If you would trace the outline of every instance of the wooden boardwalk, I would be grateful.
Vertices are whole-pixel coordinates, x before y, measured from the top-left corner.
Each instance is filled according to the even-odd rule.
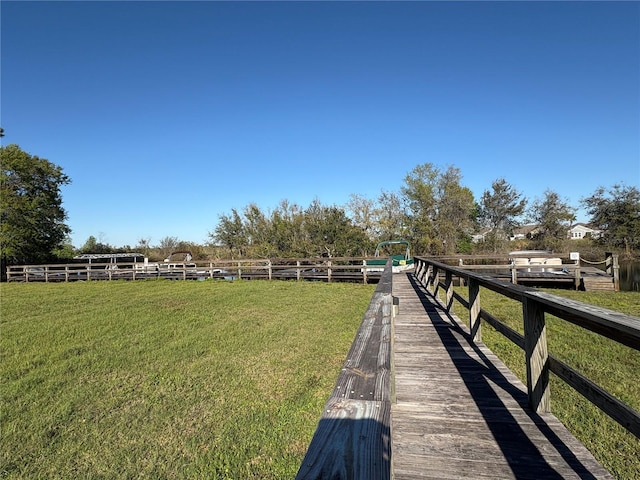
[[[393,295],[399,298],[399,312],[393,323],[392,355],[394,390],[391,405],[391,477],[396,480],[433,479],[609,479],[613,478],[552,414],[535,414],[527,406],[526,386],[486,347],[468,343],[468,328],[456,318],[450,318],[413,278],[413,272],[393,275]]]

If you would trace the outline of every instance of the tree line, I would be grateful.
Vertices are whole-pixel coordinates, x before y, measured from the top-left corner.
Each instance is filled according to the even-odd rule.
[[[77,253],[114,253],[133,249],[151,257],[162,258],[176,250],[194,250],[194,259],[203,259],[209,256],[239,258],[370,256],[379,241],[397,239],[408,239],[417,255],[446,255],[458,253],[497,252],[515,248],[508,240],[519,226],[529,223],[537,225],[536,233],[528,237],[526,247],[559,251],[566,246],[568,229],[575,223],[577,209],[556,192],[547,189],[540,198],[530,201],[504,178],[496,178],[476,201],[471,190],[462,184],[461,170],[453,166],[443,167],[430,163],[418,165],[406,175],[399,191],[382,191],[373,199],[353,193],[346,205],[325,205],[318,198],[305,207],[284,199],[269,211],[254,203],[220,214],[217,223],[209,235],[210,245],[198,245],[168,236],[152,247],[150,239],[141,238],[136,246],[115,247],[101,242],[92,236],[78,249],[71,245],[60,188],[72,181],[58,165],[23,151],[17,144],[0,147],[2,170],[0,180],[0,245],[3,275],[6,265],[42,263],[67,260]],[[597,244],[631,254],[640,248],[640,189],[620,183],[607,188],[601,187],[579,201],[590,216],[589,224],[603,232],[602,237],[592,240]],[[482,229],[486,231],[483,242],[473,243],[473,235]]]

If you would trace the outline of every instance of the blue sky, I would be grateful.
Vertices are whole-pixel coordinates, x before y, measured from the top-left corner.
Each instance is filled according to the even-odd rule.
[[[284,199],[305,207],[316,198],[326,205],[345,205],[352,193],[374,199],[383,191],[399,191],[406,174],[421,163],[458,167],[477,200],[501,176],[532,201],[549,188],[576,206],[599,186],[640,185],[640,2],[15,2],[1,1],[1,125],[5,129],[4,146],[15,142],[28,152],[60,165],[73,182],[62,191],[74,245],[80,247],[90,235],[113,245],[134,245],[143,237],[154,245],[167,236],[204,244],[221,215],[255,202],[268,212]]]

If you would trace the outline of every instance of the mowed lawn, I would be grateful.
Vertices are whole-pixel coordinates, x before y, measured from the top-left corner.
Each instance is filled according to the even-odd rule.
[[[0,478],[142,478],[279,479],[294,477],[376,286],[313,282],[250,281],[228,282],[139,281],[135,282],[91,282],[60,284],[2,284],[0,288],[1,450]]]

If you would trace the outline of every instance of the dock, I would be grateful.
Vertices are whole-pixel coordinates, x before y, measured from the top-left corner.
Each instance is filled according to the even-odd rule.
[[[640,414],[602,389],[575,370],[547,353],[544,312],[548,312],[638,350],[640,346],[640,319],[501,281],[423,258],[417,258],[416,270],[393,274],[388,266],[381,278],[346,359],[343,368],[324,408],[315,433],[295,480],[356,480],[561,479],[614,479],[611,475],[550,411],[549,372],[553,373],[573,387],[634,435],[640,436]],[[528,385],[523,384],[481,340],[481,319],[488,322],[525,351]],[[480,309],[478,291],[480,285],[523,303],[524,335],[509,329]],[[463,303],[470,313],[470,325],[462,321],[449,308],[453,298]],[[463,300],[452,288],[454,276],[464,277],[469,287],[469,300]]]
[[[461,321],[436,304],[410,274],[393,277],[393,295],[399,299],[399,311],[394,320],[393,358],[395,383],[395,400],[391,408],[392,471],[394,480],[437,479],[609,479],[613,478],[594,458],[588,450],[550,413],[535,413],[527,406],[527,388],[485,345],[472,345]]]

